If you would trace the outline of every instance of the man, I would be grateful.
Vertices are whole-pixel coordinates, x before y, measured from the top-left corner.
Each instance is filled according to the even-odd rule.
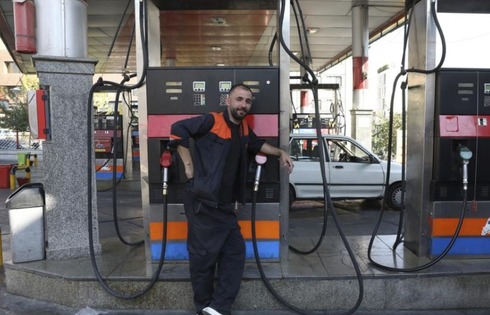
[[[279,148],[273,146],[258,138],[244,119],[252,105],[252,90],[244,84],[237,84],[230,89],[226,102],[227,108],[223,113],[211,113],[177,122],[171,126],[171,136],[184,165],[186,175],[189,180],[183,199],[188,223],[188,238],[187,243],[191,281],[194,293],[194,303],[198,314],[211,315],[230,315],[232,305],[238,294],[243,273],[245,260],[245,243],[237,219],[237,204],[245,202],[245,187],[249,155],[254,156],[259,152],[269,155],[278,156],[282,164],[292,171],[293,164],[289,154]],[[214,279],[217,267],[217,285],[214,289]],[[193,153],[188,149],[193,138]]]

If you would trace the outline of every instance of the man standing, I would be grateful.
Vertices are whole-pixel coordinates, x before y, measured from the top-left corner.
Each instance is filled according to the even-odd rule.
[[[226,102],[227,108],[223,113],[211,113],[177,122],[171,126],[171,137],[183,162],[188,182],[183,201],[188,223],[188,238],[187,243],[191,281],[194,293],[194,303],[198,314],[211,315],[230,315],[232,305],[238,294],[243,273],[245,260],[245,243],[237,219],[237,204],[245,202],[245,187],[249,156],[253,156],[259,152],[264,154],[278,156],[282,165],[292,171],[293,163],[288,153],[259,139],[244,119],[252,105],[252,90],[244,84],[237,84],[230,89]],[[214,288],[215,270],[217,270],[217,284]],[[189,150],[191,139],[193,140],[193,153]]]

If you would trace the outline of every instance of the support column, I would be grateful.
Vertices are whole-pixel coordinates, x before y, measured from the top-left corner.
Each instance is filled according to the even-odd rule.
[[[150,197],[148,149],[148,121],[147,98],[147,91],[146,84],[137,90],[138,100],[138,114],[140,149],[140,166],[141,188],[142,205],[143,209],[145,234],[145,250],[147,266],[147,273],[150,277],[152,273],[151,243],[149,237],[150,215],[151,211],[161,211],[161,204],[150,205]],[[150,67],[161,67],[160,27],[160,11],[152,1],[148,1],[148,62]],[[140,1],[135,1],[136,45],[137,71],[139,80],[144,71],[143,52],[141,38],[139,14],[141,3]]]
[[[120,96],[119,101],[121,104],[118,104],[122,119],[122,134],[123,156],[122,160],[124,165],[123,169],[124,173],[123,175],[125,179],[132,179],[133,171],[133,145],[133,134],[132,119],[133,115],[131,102],[128,106],[124,106],[121,101],[122,101],[124,91]],[[128,108],[130,106],[131,110]]]
[[[430,237],[430,222],[433,216],[430,189],[433,169],[434,137],[435,74],[428,74],[410,73],[408,79],[408,90],[407,127],[408,131],[407,140],[406,203],[405,246],[421,257],[428,253]],[[431,0],[422,0],[415,5],[413,13],[409,38],[408,68],[425,69],[433,69],[436,64],[436,28],[430,13]]]
[[[46,226],[46,256],[48,260],[70,259],[90,255],[89,246],[88,219],[92,220],[94,247],[96,254],[101,252],[99,240],[96,203],[95,164],[88,165],[88,154],[92,154],[92,161],[95,161],[95,150],[87,151],[87,141],[91,141],[91,148],[94,148],[92,128],[88,129],[88,123],[93,121],[93,117],[87,117],[89,92],[91,88],[96,61],[87,57],[87,2],[83,0],[36,0],[36,9],[38,54],[32,57],[41,86],[46,86],[49,92],[51,131],[51,139],[43,143],[43,165],[45,170],[44,187],[46,194],[45,222]],[[91,184],[87,182],[88,171],[94,174]],[[92,207],[92,217],[88,218],[88,207]],[[89,188],[92,193],[92,201],[88,200]]]
[[[353,109],[351,110],[352,136],[369,149],[371,146],[372,110],[367,108],[368,107],[365,103],[365,97],[368,87],[368,61],[369,39],[368,16],[368,6],[354,6],[352,9],[352,36],[353,40],[352,44],[353,60]]]
[[[88,154],[92,154],[92,160],[95,161],[95,151],[87,152],[87,141],[91,141],[93,148],[93,135],[87,124],[88,99],[96,63],[94,60],[46,56],[32,56],[41,85],[49,87],[50,114],[51,120],[51,140],[43,143],[43,164],[46,175],[43,180],[46,197],[45,217],[47,246],[46,251],[46,259],[51,260],[70,259],[89,255],[88,230],[88,206],[91,206],[93,215],[91,219],[93,223],[94,246],[96,253],[100,252],[97,217],[95,175],[91,184],[87,182],[87,172],[95,173],[94,164],[88,166]],[[88,199],[88,189],[92,189],[93,199],[91,204]]]
[[[282,47],[278,48],[279,60],[279,78],[280,104],[279,125],[280,123],[279,141],[282,148],[288,153],[291,111],[290,98],[290,57]],[[289,175],[285,167],[280,169],[280,221],[280,231],[281,235],[280,246],[280,257],[281,261],[288,261],[289,244]],[[286,46],[290,47],[290,4],[284,5],[284,16],[281,33]],[[278,13],[278,20],[277,25],[281,25]]]

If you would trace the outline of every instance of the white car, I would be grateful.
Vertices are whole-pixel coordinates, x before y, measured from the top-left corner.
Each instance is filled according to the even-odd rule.
[[[386,196],[384,192],[387,172],[387,162],[381,160],[355,140],[347,136],[327,134],[323,135],[324,145],[329,153],[324,155],[326,159],[325,166],[329,191],[332,199],[379,199],[386,198],[386,204],[391,208],[397,210],[401,209],[401,195],[402,191],[401,170],[401,164],[392,162],[389,183]],[[323,199],[324,194],[322,176],[319,161],[320,155],[318,151],[319,148],[316,133],[294,133],[290,135],[289,152],[294,162],[294,171],[289,175],[290,191],[290,202],[301,199]]]

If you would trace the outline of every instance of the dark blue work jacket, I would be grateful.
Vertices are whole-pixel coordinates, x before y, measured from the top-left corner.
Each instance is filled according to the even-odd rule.
[[[196,199],[211,207],[218,207],[220,198],[219,194],[222,182],[223,172],[231,145],[231,129],[228,125],[233,123],[229,120],[227,111],[220,113],[211,113],[175,122],[171,127],[171,139],[173,145],[180,145],[190,148],[194,167],[194,178],[190,181],[188,186],[190,194]],[[237,184],[233,192],[233,199],[241,203],[245,203],[245,189],[250,156],[255,156],[259,151],[265,141],[258,138],[245,120],[242,119],[240,131],[240,164],[236,180]],[[191,143],[190,139],[194,139]]]

